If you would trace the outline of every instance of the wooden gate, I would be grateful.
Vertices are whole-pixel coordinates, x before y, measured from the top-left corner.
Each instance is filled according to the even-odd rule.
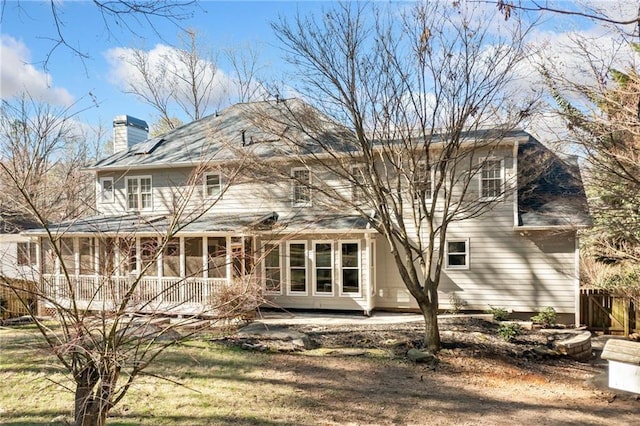
[[[640,306],[633,299],[616,296],[603,289],[581,288],[580,302],[581,316],[582,320],[591,330],[604,331],[610,333],[628,335],[633,332],[640,332]]]

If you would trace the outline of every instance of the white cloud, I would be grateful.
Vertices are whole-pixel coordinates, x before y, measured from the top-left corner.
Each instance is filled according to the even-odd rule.
[[[0,94],[3,99],[7,99],[21,95],[25,93],[35,99],[58,105],[69,106],[74,102],[74,98],[65,88],[53,87],[53,80],[50,74],[40,71],[30,64],[30,53],[27,47],[21,42],[10,36],[2,34],[1,38],[0,51]]]
[[[173,114],[180,115],[193,104],[190,100],[191,88],[188,82],[176,77],[180,76],[185,77],[189,75],[186,65],[180,58],[178,49],[158,43],[153,49],[143,52],[148,62],[149,76],[159,90],[162,97],[171,98],[170,106]],[[227,105],[234,100],[234,96],[237,91],[234,80],[216,66],[213,62],[204,60],[202,64],[200,94],[205,96],[204,106],[205,114]],[[136,87],[138,91],[148,94],[149,92],[141,74],[136,66],[135,49],[118,47],[110,49],[105,53],[105,57],[110,67],[109,76],[111,83],[122,91],[130,91],[132,87]],[[204,86],[210,83],[209,87]]]

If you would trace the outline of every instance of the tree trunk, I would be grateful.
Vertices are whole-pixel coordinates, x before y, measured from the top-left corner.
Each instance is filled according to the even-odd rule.
[[[438,323],[438,311],[437,304],[429,303],[419,303],[419,306],[424,318],[425,322],[424,348],[435,354],[440,350],[441,344]]]
[[[109,411],[112,407],[113,390],[119,376],[119,369],[116,368],[109,374],[102,372],[103,377],[100,377],[100,372],[94,368],[88,366],[81,374],[76,384],[75,401],[75,426],[105,426],[107,417]]]
[[[93,392],[99,378],[98,373],[93,367],[86,367],[79,375],[76,379],[75,404],[74,414],[75,426],[95,426],[96,422],[95,415],[92,411],[92,407],[95,405]]]

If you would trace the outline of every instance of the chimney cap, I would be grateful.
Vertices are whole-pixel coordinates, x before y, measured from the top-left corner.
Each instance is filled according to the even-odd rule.
[[[128,126],[135,127],[148,132],[149,128],[148,124],[143,120],[127,115],[119,115],[113,118],[113,124],[114,127],[123,125]]]

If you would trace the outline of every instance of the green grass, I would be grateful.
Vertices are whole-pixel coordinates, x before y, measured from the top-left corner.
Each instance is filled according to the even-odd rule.
[[[169,380],[148,376],[139,377],[123,401],[112,410],[109,425],[136,425],[143,424],[166,425],[221,424],[270,424],[264,417],[281,419],[272,424],[287,424],[287,402],[295,391],[294,386],[264,377],[264,368],[268,366],[271,355],[228,348],[201,340],[191,340],[167,350],[147,372]],[[53,356],[48,353],[35,327],[0,328],[0,424],[17,425],[47,425],[57,418],[53,424],[62,424],[64,415],[70,421],[73,404],[72,394],[56,383],[73,388],[73,384]],[[285,407],[281,413],[277,407]]]

